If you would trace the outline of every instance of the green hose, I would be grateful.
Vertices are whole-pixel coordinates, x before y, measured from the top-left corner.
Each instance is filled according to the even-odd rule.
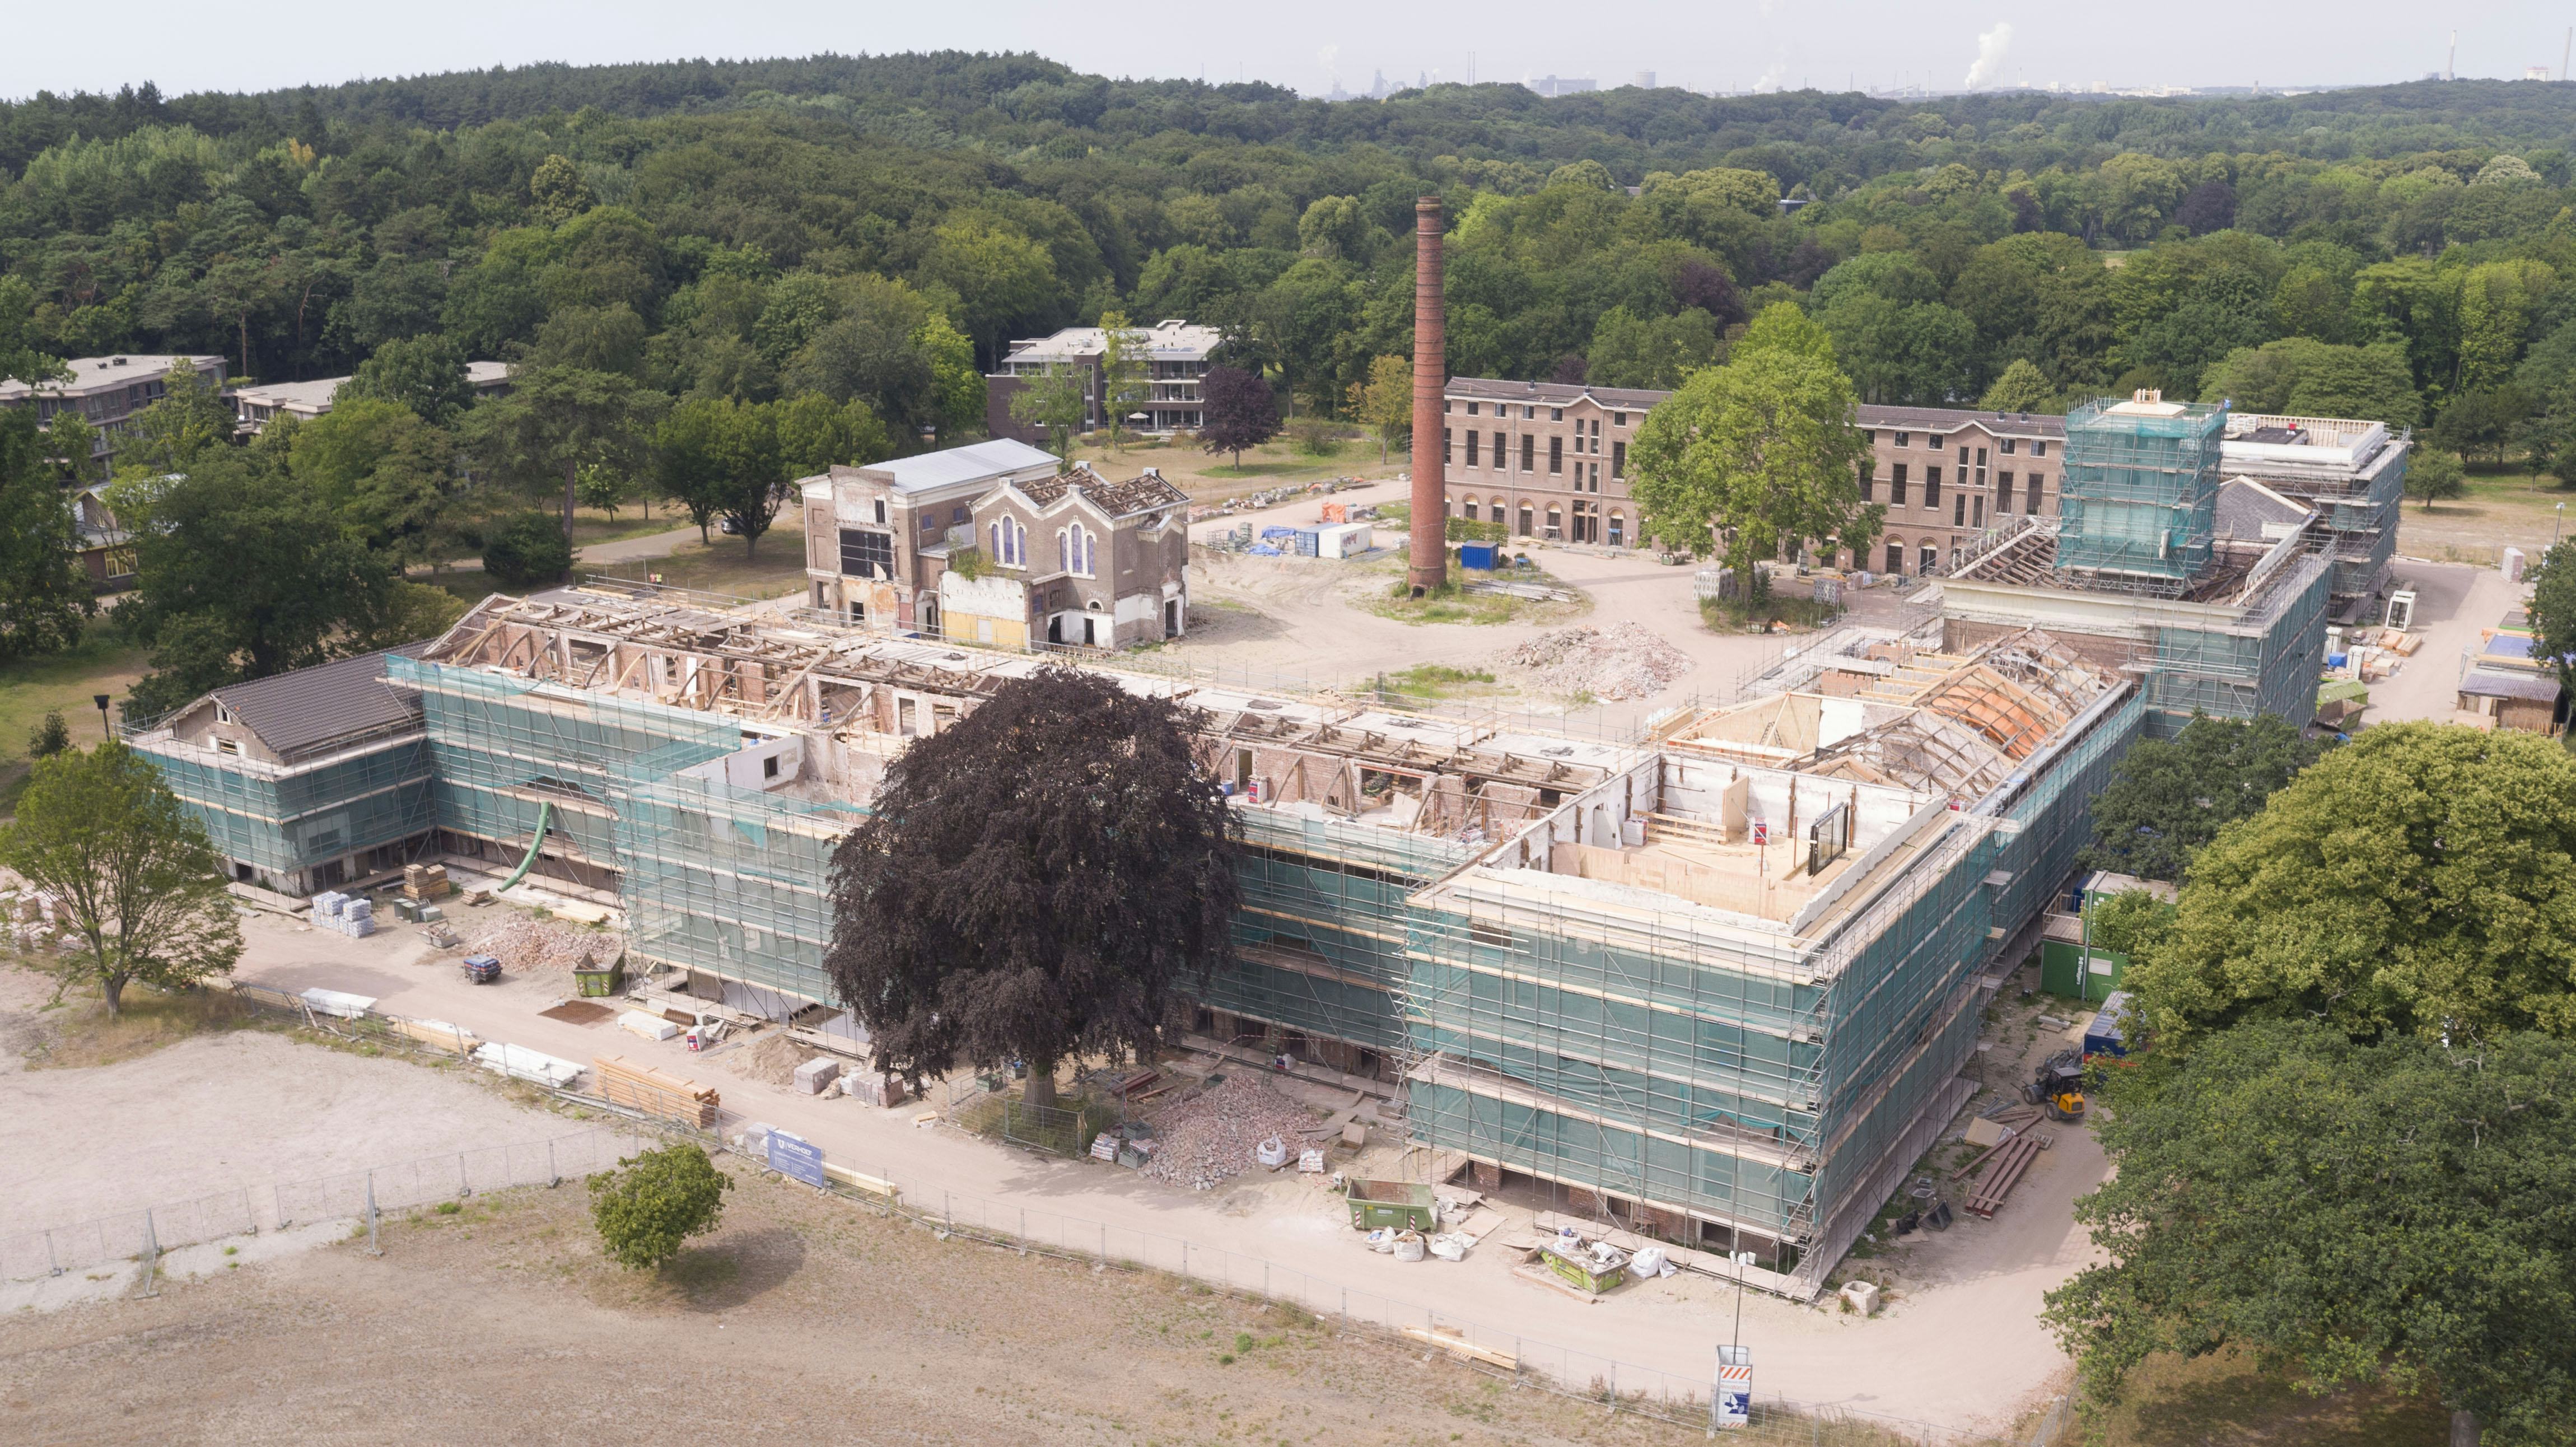
[[[550,800],[542,803],[539,817],[529,850],[515,872],[494,891],[495,896],[520,883],[530,871],[539,857],[539,851],[550,824],[552,806]]]

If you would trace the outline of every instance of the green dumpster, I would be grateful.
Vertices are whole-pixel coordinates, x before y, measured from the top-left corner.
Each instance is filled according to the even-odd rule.
[[[581,997],[607,997],[617,994],[622,987],[623,968],[622,961],[595,968],[577,969],[573,971],[577,995]]]
[[[1437,1204],[1431,1186],[1409,1182],[1356,1179],[1347,1180],[1345,1190],[1353,1227],[1362,1230],[1385,1228],[1410,1229],[1427,1233],[1437,1229]]]

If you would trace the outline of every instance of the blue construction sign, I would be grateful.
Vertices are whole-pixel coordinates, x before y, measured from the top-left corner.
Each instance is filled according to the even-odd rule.
[[[822,1153],[818,1147],[799,1137],[773,1128],[767,1135],[767,1155],[769,1167],[788,1177],[818,1187],[826,1187]]]

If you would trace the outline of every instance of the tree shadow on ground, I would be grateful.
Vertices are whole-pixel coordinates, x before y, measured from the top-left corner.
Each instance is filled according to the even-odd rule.
[[[662,1268],[663,1278],[680,1292],[686,1309],[696,1312],[717,1313],[738,1308],[789,1280],[803,1267],[807,1252],[802,1238],[793,1230],[776,1227],[722,1236],[709,1246],[687,1249]]]
[[[2115,1417],[2105,1441],[2116,1447],[2253,1447],[2257,1444],[2297,1444],[2301,1447],[2440,1447],[2448,1441],[2447,1417],[2436,1404],[2379,1390],[2359,1389],[2320,1398],[2299,1393],[2283,1376],[2263,1372],[2248,1357],[2222,1356],[2196,1362],[2155,1362]]]

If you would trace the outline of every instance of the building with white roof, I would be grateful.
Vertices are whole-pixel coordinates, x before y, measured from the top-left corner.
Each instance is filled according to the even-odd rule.
[[[1159,435],[1196,430],[1205,424],[1199,381],[1222,337],[1218,329],[1178,319],[1165,319],[1151,326],[1130,329],[1140,346],[1142,397],[1131,399],[1125,408],[1129,431]],[[1085,429],[1104,427],[1108,422],[1103,363],[1107,352],[1107,333],[1099,326],[1065,328],[1047,337],[1012,341],[997,371],[987,377],[987,431],[994,436],[1040,442],[1039,430],[1011,418],[1009,404],[1030,377],[1042,375],[1051,367],[1072,367],[1082,379],[1086,401]]]
[[[219,356],[130,354],[69,360],[64,364],[71,374],[69,380],[34,385],[15,379],[0,380],[0,406],[35,405],[41,426],[65,410],[76,412],[96,431],[91,461],[101,477],[111,471],[119,439],[134,415],[164,395],[170,375],[179,370],[193,370],[218,384],[224,376],[225,359]]]

